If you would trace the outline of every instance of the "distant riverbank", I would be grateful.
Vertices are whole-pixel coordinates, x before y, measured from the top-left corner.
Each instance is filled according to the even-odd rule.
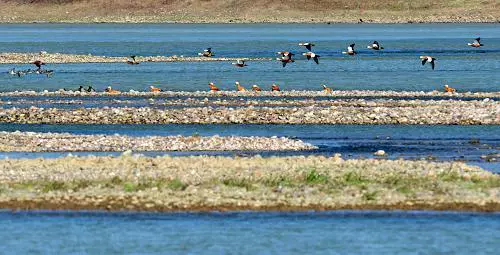
[[[104,210],[174,211],[277,210],[391,209],[400,209],[500,211],[500,176],[459,162],[435,163],[422,161],[388,160],[344,160],[338,155],[331,157],[314,156],[310,157],[234,158],[202,156],[198,157],[146,157],[125,155],[120,157],[69,157],[57,159],[38,159],[0,160],[0,208],[21,209]]]
[[[370,2],[354,1],[325,1],[321,0],[307,1],[285,1],[273,2],[263,0],[234,2],[221,0],[207,1],[198,0],[190,1],[126,1],[122,0],[108,1],[63,1],[47,0],[41,1],[12,0],[0,2],[0,22],[9,23],[53,22],[82,23],[230,23],[405,23],[466,22],[500,22],[499,2],[472,0],[464,2],[448,1],[390,1],[386,0]]]

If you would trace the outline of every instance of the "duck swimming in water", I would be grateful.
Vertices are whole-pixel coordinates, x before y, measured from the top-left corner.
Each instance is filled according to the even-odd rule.
[[[282,62],[283,67],[285,67],[287,63],[291,63],[295,62],[292,58],[295,54],[292,53],[287,51],[282,51],[284,52],[278,52],[276,53],[281,55],[281,58],[277,58],[277,60]]]
[[[343,54],[354,55],[358,53],[354,50],[355,43],[352,43],[354,44],[350,44],[347,48],[347,51],[346,52],[342,52]]]
[[[368,49],[379,50],[385,49],[379,45],[378,41],[374,41],[372,44],[367,46]]]
[[[207,57],[211,57],[214,56],[213,51],[212,53],[212,48],[209,48],[205,49],[202,53],[198,53],[199,56]]]
[[[212,82],[209,83],[210,91],[220,91],[220,89]]]
[[[262,90],[259,86],[255,85],[252,85],[252,90],[258,92],[262,91]]]
[[[237,67],[242,67],[247,66],[247,63],[246,65],[244,60],[242,60],[238,59],[237,62],[233,63],[231,63]]]
[[[444,85],[444,89],[446,93],[447,92],[451,93],[456,92],[456,89],[453,88],[448,86],[449,85]]]
[[[122,93],[118,90],[115,90],[111,88],[113,87],[109,86],[105,89],[105,93],[106,92],[110,94],[117,94]]]
[[[281,91],[279,86],[275,84],[274,83],[271,87],[271,91]]]
[[[237,91],[243,92],[244,91],[248,91],[241,85],[240,84],[237,80],[235,83],[237,88]]]
[[[323,87],[323,91],[327,93],[332,93],[332,89],[323,84],[322,87]]]
[[[422,59],[422,65],[425,65],[427,61],[428,62],[431,64],[432,70],[436,69],[435,68],[435,61],[436,59],[431,56],[420,56],[420,59]]]
[[[134,65],[140,64],[140,62],[136,61],[136,57],[137,56],[133,55],[129,57],[131,59],[127,60],[127,64]]]
[[[308,53],[303,53],[303,55],[307,57],[308,61],[309,60],[312,58],[316,64],[319,64],[319,58],[320,56],[312,52],[306,52]]]
[[[304,46],[307,50],[311,51],[313,46],[315,46],[315,44],[309,42],[305,42],[303,43],[299,43],[299,46]]]
[[[162,90],[160,88],[152,86],[150,86],[150,91],[153,92],[161,92]]]
[[[484,46],[484,45],[480,43],[480,37],[479,37],[475,39],[473,43],[468,43],[468,46],[479,48],[479,47]]]

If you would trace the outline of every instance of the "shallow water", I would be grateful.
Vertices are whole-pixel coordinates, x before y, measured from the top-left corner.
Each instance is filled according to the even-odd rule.
[[[329,156],[335,153],[341,153],[344,158],[372,158],[374,152],[380,149],[386,151],[389,159],[403,158],[410,159],[428,158],[434,160],[456,160],[481,163],[482,167],[495,172],[500,172],[500,165],[493,162],[486,162],[481,156],[493,153],[497,153],[500,147],[500,126],[422,126],[400,125],[376,125],[372,126],[364,125],[178,125],[174,124],[164,125],[58,125],[35,124],[0,124],[0,130],[4,131],[55,132],[67,132],[75,134],[104,134],[108,135],[119,134],[135,136],[158,135],[162,136],[173,135],[179,135],[188,136],[193,135],[210,136],[214,135],[227,136],[231,135],[244,136],[273,136],[288,137],[304,141],[320,147],[316,150],[301,152],[267,152],[263,151],[247,152],[140,152],[146,155],[202,155],[206,154],[231,156],[236,155],[253,155],[258,154],[262,156],[295,155],[325,155]],[[60,157],[68,153],[9,153],[1,152],[0,158]],[[90,152],[88,153],[71,153],[75,155],[119,155],[120,151],[116,153],[104,152]]]
[[[411,253],[434,254],[496,254],[500,248],[500,214],[436,212],[394,212],[372,211],[362,212],[340,211],[338,212],[272,213],[168,213],[164,214],[148,213],[61,212],[0,212],[2,249],[7,254],[88,254],[147,254],[301,254],[308,253],[321,254],[394,254]]]
[[[52,78],[31,75],[20,78],[5,74],[0,76],[0,91],[31,89],[35,90],[76,89],[80,85],[91,85],[100,90],[109,85],[122,90],[146,90],[152,83],[166,90],[206,90],[208,82],[213,81],[224,89],[234,89],[234,81],[239,80],[245,87],[256,83],[267,88],[268,84],[277,83],[285,90],[320,89],[320,84],[325,83],[337,89],[414,90],[420,91],[441,90],[443,85],[447,83],[462,91],[497,91],[499,87],[500,53],[500,24],[353,24],[349,25],[303,24],[284,24],[280,25],[264,24],[229,25],[214,24],[194,25],[141,24],[137,25],[107,24],[78,25],[66,24],[24,24],[20,25],[1,25],[0,52],[36,52],[41,51],[117,56],[139,55],[143,56],[168,55],[194,56],[206,47],[212,47],[217,57],[276,57],[275,52],[282,50],[290,50],[297,53],[306,52],[296,44],[301,41],[314,41],[317,45],[313,50],[321,56],[320,66],[298,55],[297,62],[282,68],[278,61],[262,61],[250,62],[248,67],[236,68],[228,62],[192,63],[144,63],[134,66],[119,63],[113,64],[51,64],[46,68],[56,70]],[[438,59],[436,70],[432,71],[429,66],[422,66],[417,56],[431,54]],[[359,54],[353,57],[340,54],[352,42],[356,42]],[[468,47],[467,42],[480,35],[485,47],[477,49]],[[371,51],[365,47],[374,40],[378,40],[385,49],[381,51]],[[11,68],[26,69],[29,65],[2,64],[0,68],[0,74]]]

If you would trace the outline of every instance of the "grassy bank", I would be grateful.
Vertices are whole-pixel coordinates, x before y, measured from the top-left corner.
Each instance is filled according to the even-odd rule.
[[[292,210],[369,209],[422,209],[500,211],[500,177],[479,168],[456,162],[436,163],[422,161],[386,160],[344,160],[339,157],[289,157],[269,158],[181,157],[177,158],[165,157],[150,158],[146,157],[123,156],[118,158],[104,157],[73,157],[58,159],[0,160],[0,208],[21,209],[77,209],[170,211],[175,210]]]
[[[500,2],[493,0],[470,0],[466,1],[458,0],[434,1],[430,0],[414,1],[406,0],[402,1],[390,0],[372,1],[322,0],[304,1],[294,0],[284,1],[248,0],[192,0],[188,1],[174,0],[159,1],[149,0],[112,0],[108,1],[86,0],[8,0],[0,2],[0,21],[5,22],[141,22],[190,22],[231,23],[254,22],[275,22],[279,23],[292,22],[357,22],[361,19],[366,22],[402,23],[413,22],[498,22],[500,18]]]

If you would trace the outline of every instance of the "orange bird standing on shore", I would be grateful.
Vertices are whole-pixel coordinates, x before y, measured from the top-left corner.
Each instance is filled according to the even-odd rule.
[[[248,91],[241,85],[240,84],[240,83],[236,81],[235,83],[237,88],[237,91],[243,92],[244,91]]]
[[[449,85],[444,85],[444,89],[446,93],[447,92],[451,93],[456,92],[456,89],[453,88],[448,86]]]
[[[327,93],[332,93],[332,89],[323,84],[322,87],[323,87],[323,91]]]
[[[216,86],[215,85],[213,82],[211,82],[209,83],[210,91],[220,91],[220,89]]]
[[[274,84],[271,86],[271,91],[280,91],[280,87],[278,85]]]

